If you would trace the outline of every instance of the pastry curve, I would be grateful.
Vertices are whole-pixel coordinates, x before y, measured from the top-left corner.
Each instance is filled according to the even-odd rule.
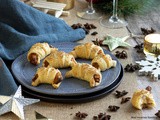
[[[51,53],[51,50],[58,49],[56,48],[51,48],[48,43],[37,43],[33,45],[28,52],[27,56],[27,60],[32,64],[37,65],[39,64],[41,60]]]
[[[76,58],[88,59],[92,59],[99,54],[104,54],[104,53],[103,49],[99,46],[96,45],[92,43],[86,43],[82,45],[78,45],[74,47],[74,49],[69,53],[71,54]]]
[[[57,51],[59,50],[55,51],[52,51],[50,55],[46,57],[43,61],[43,65],[44,67],[51,66],[55,68],[65,68],[70,67],[77,63],[74,57],[73,56],[73,55],[66,53],[62,51]]]
[[[86,63],[77,63],[77,64],[73,66],[71,70],[67,72],[65,76],[66,78],[73,77],[83,80],[87,81],[88,83],[89,81],[90,87],[94,87],[99,85],[101,82],[102,76],[100,71],[91,65]]]
[[[112,67],[116,67],[117,61],[113,60],[112,59],[110,55],[108,54],[100,54],[96,56],[91,62],[92,66],[94,66],[96,68],[102,70],[100,71],[104,71],[111,68]]]
[[[63,79],[61,72],[59,70],[49,66],[50,67],[41,67],[37,69],[37,71],[32,80],[32,86],[38,86],[40,84],[44,83],[51,84],[53,87],[54,88],[56,89],[59,88],[60,85]]]
[[[150,91],[143,89],[144,90],[139,90],[135,91],[132,97],[131,102],[134,107],[141,110],[142,109],[147,107],[148,108],[152,108],[156,105],[154,100],[153,97],[153,96],[150,92]]]

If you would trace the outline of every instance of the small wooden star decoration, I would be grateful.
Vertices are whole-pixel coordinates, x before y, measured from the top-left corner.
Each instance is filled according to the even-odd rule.
[[[108,45],[110,51],[112,51],[118,47],[120,46],[123,47],[127,47],[131,46],[131,45],[124,41],[130,38],[130,36],[128,36],[121,38],[117,38],[119,37],[115,38],[117,37],[107,36],[103,42],[102,44],[104,45]]]
[[[13,96],[5,96],[1,95],[0,97],[0,101],[2,104],[2,106],[0,108],[0,115],[2,115],[9,112],[12,112],[18,116],[19,118],[24,119],[24,114],[23,107],[29,105],[40,101],[39,99],[35,99],[25,98],[22,96],[21,87],[22,86],[19,86],[16,92]]]

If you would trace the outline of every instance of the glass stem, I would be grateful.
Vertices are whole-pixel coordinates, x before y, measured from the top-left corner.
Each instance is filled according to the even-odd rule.
[[[113,16],[116,17],[117,17],[117,10],[118,4],[118,0],[113,0]]]
[[[93,0],[88,0],[90,1],[88,7],[87,13],[91,14],[95,13],[95,11],[93,7]]]
[[[118,0],[113,0],[113,14],[110,19],[113,23],[114,22],[118,21],[117,11],[118,5]]]

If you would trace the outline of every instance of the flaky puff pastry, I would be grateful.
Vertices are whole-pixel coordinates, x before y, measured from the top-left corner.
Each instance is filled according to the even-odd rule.
[[[67,72],[65,76],[66,78],[73,77],[83,80],[87,81],[88,83],[89,81],[90,87],[94,87],[99,85],[101,82],[102,76],[100,72],[101,71],[97,69],[91,65],[86,63],[77,63],[77,64],[73,66],[71,70]]]
[[[63,78],[61,72],[59,70],[52,67],[42,67],[38,68],[38,69],[35,75],[32,80],[32,86],[38,86],[40,84],[45,83],[50,84],[54,87],[53,88],[57,89],[60,85],[62,81]]]
[[[36,65],[38,65],[40,63],[40,59],[41,60],[51,53],[51,50],[58,49],[56,48],[50,47],[48,43],[37,43],[33,45],[28,52],[27,57],[28,61],[33,64]]]
[[[92,59],[99,54],[103,54],[104,53],[102,48],[99,46],[95,45],[92,43],[86,43],[82,45],[78,45],[74,47],[73,51],[70,52],[70,54],[71,54],[76,58],[91,59]]]
[[[43,65],[44,67],[51,66],[55,68],[65,68],[70,67],[77,63],[74,57],[73,56],[73,55],[66,53],[62,51],[57,51],[59,50],[55,51],[52,51],[50,55],[46,57],[43,61]]]
[[[150,92],[150,91],[143,89],[144,90],[139,90],[135,91],[132,97],[131,102],[134,107],[141,110],[141,109],[146,108],[152,108],[156,105],[154,100],[153,97],[153,96]]]
[[[112,67],[116,67],[117,61],[113,60],[112,59],[110,55],[108,54],[99,54],[101,55],[97,55],[91,62],[92,66],[94,66],[96,68],[102,70],[100,71],[104,71]]]

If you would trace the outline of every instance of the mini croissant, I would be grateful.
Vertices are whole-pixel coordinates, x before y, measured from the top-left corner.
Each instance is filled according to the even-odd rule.
[[[38,85],[43,83],[52,84],[53,88],[57,89],[60,85],[62,81],[63,78],[60,71],[59,70],[52,67],[42,67],[38,68],[38,69],[36,73],[32,80],[32,86],[38,86]]]
[[[92,65],[85,63],[77,63],[77,64],[73,66],[71,70],[67,72],[65,76],[66,78],[71,77],[73,77],[84,80],[90,83],[90,87],[94,87],[99,85],[101,82],[102,76],[99,70],[92,66]]]
[[[92,59],[99,54],[103,54],[104,53],[102,48],[99,46],[95,45],[92,43],[86,43],[82,45],[76,45],[78,46],[74,47],[73,51],[70,52],[70,54],[71,54],[76,58],[91,59]]]
[[[150,92],[150,91],[143,89],[144,90],[139,90],[135,91],[131,100],[132,105],[136,108],[142,110],[140,109],[148,107],[149,108],[153,108],[155,106],[155,102],[153,98],[153,96]]]
[[[117,63],[114,59],[113,61],[111,57],[109,54],[99,54],[101,55],[97,55],[91,62],[92,66],[93,66],[98,69],[100,68],[101,71],[104,71],[112,67],[115,67]]]
[[[51,53],[51,51],[52,49],[56,49],[58,48],[51,48],[48,43],[37,43],[33,45],[28,52],[27,57],[28,61],[33,64],[36,65],[40,63],[40,59],[41,60]]]
[[[66,53],[62,51],[57,51],[59,50],[55,51],[51,52],[52,53],[43,60],[43,65],[44,67],[51,66],[55,68],[65,68],[70,67],[77,63],[75,60],[75,57],[74,59],[73,55]]]

